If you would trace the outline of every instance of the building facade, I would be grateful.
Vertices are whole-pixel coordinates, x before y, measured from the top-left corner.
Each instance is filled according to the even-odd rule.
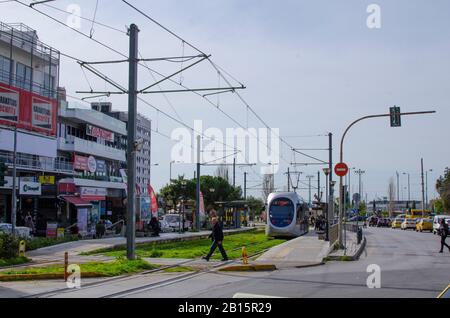
[[[109,220],[114,223],[125,218],[126,178],[126,125],[120,121],[100,112],[91,109],[73,108],[66,101],[62,100],[58,115],[58,157],[69,165],[73,164],[73,176],[59,180],[59,198],[65,202],[62,209],[66,226],[76,224],[79,232],[90,234],[95,232],[95,227],[99,220]]]
[[[6,163],[8,167],[7,184],[0,189],[0,222],[11,222],[12,198],[12,184],[13,154],[16,149],[16,164],[17,172],[16,187],[17,199],[17,225],[23,225],[25,216],[31,212],[36,225],[45,231],[45,222],[56,220],[58,203],[56,180],[72,173],[72,167],[59,160],[57,152],[57,119],[58,97],[57,90],[59,78],[60,53],[55,49],[42,43],[39,39],[36,31],[23,24],[7,24],[0,22],[0,160]]]

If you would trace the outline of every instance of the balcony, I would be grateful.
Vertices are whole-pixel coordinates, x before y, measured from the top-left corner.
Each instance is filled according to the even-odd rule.
[[[71,137],[67,138],[58,138],[58,150],[62,151],[79,153],[92,156],[116,161],[125,162],[126,160],[126,152],[122,150],[110,147],[93,142],[82,139],[75,137]]]
[[[107,115],[103,113],[93,110],[89,109],[73,108],[68,108],[69,104],[67,102],[61,101],[61,106],[58,115],[63,118],[77,123],[84,124],[90,124],[99,128],[104,129],[119,135],[125,136],[127,135],[126,124],[123,122]]]
[[[23,154],[18,154],[16,158],[16,166],[18,170],[33,171],[37,171],[47,173],[58,173],[72,175],[74,174],[73,168],[73,164],[61,160],[57,158],[51,158],[41,157],[36,160],[36,156],[32,156]],[[11,169],[13,165],[13,157],[12,153],[0,152],[0,160],[7,164]]]

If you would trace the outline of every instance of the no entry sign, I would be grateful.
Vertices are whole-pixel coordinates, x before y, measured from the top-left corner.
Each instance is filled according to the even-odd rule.
[[[344,163],[340,163],[335,166],[335,174],[340,177],[343,177],[347,175],[349,171],[348,165]]]

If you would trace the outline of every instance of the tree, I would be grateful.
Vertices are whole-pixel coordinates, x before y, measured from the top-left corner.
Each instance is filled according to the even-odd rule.
[[[389,203],[388,208],[389,216],[391,219],[394,215],[395,209],[395,204],[396,190],[395,183],[393,178],[390,178],[389,182],[388,191],[388,195]]]
[[[234,187],[227,181],[221,177],[205,176],[201,176],[200,181],[200,188],[203,194],[205,205],[208,208],[213,207],[215,202],[222,201],[242,200],[242,191],[241,187]],[[174,181],[170,184],[161,189],[161,195],[165,200],[167,202],[171,202],[170,206],[175,207],[183,196],[185,200],[196,200],[196,180],[185,180],[183,176],[178,179]],[[182,184],[183,182],[187,184],[184,187]]]
[[[444,176],[442,176],[437,180],[436,185],[436,189],[439,194],[441,199],[443,202],[443,207],[446,212],[450,211],[450,168],[446,168],[444,174]]]
[[[274,179],[274,175],[272,174],[265,174],[263,178],[263,195],[264,199],[267,199],[270,194],[274,192],[275,192]]]
[[[256,198],[252,196],[250,196],[247,198],[248,206],[249,206],[251,221],[252,219],[253,221],[255,216],[259,216],[263,210],[265,203],[263,200]]]

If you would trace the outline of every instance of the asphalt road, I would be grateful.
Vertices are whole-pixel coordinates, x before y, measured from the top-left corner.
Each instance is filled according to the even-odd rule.
[[[244,293],[282,297],[304,298],[309,297],[325,298],[329,297],[362,298],[380,297],[385,298],[409,298],[420,297],[435,298],[450,282],[450,251],[439,255],[440,243],[439,237],[430,234],[388,229],[367,229],[366,234],[368,242],[366,250],[357,262],[329,262],[323,266],[299,269],[294,268],[279,270],[274,272],[242,273],[201,272],[194,275],[187,273],[168,274],[160,273],[133,276],[122,280],[107,282],[84,287],[80,290],[67,291],[48,294],[43,297],[91,297],[172,298],[229,298],[238,293]],[[10,296],[17,297],[28,296],[42,286],[37,283],[9,283],[0,287],[4,294],[8,290]],[[369,289],[366,282],[370,274],[366,269],[374,263],[381,268],[381,289]]]

